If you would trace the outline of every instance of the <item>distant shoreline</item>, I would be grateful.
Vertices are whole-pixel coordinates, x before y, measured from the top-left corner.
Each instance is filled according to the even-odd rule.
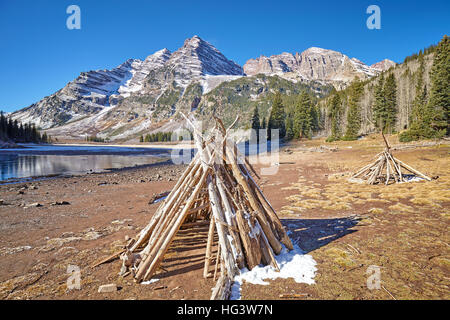
[[[105,147],[113,147],[134,148],[138,148],[159,149],[193,149],[195,148],[194,144],[181,143],[167,144],[114,144],[82,143],[54,143],[49,145],[58,146],[87,146],[100,147],[98,146]]]

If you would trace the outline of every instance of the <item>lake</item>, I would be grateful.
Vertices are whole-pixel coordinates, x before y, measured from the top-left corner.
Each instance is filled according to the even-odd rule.
[[[173,146],[174,149],[149,146],[142,147],[134,146],[77,145],[45,145],[23,144],[24,148],[10,149],[0,149],[0,179],[1,183],[21,181],[27,178],[46,177],[60,175],[79,175],[89,173],[105,172],[116,169],[154,164],[158,162],[165,162],[172,161],[178,164],[183,162],[188,164],[193,155],[193,149],[182,150],[190,146]],[[262,148],[250,147],[245,143],[241,143],[237,146],[243,154],[254,155],[267,150],[277,151],[279,146],[268,143]]]
[[[166,160],[170,161],[172,149],[154,148],[145,148],[102,146],[77,146],[55,145],[28,145],[22,145],[26,148],[8,149],[0,149],[0,181],[15,179],[59,175],[77,175],[95,172],[104,172],[115,169],[153,164],[159,162]]]

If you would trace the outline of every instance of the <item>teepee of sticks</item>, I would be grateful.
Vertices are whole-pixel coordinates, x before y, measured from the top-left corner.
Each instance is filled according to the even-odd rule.
[[[350,179],[360,179],[367,182],[367,184],[373,184],[382,183],[389,184],[391,180],[395,183],[405,182],[405,171],[402,172],[403,169],[413,174],[426,180],[430,181],[432,179],[413,168],[394,157],[391,152],[391,148],[382,131],[381,132],[386,148],[375,156],[375,161],[365,166],[356,172]]]
[[[208,238],[206,247],[203,276],[206,278],[214,274],[214,280],[220,269],[220,274],[212,293],[211,299],[228,299],[234,276],[238,274],[240,269],[245,267],[251,269],[260,264],[271,265],[279,271],[275,256],[281,252],[283,244],[289,251],[294,248],[275,211],[253,178],[251,172],[258,177],[255,171],[246,158],[239,151],[235,143],[228,137],[229,131],[238,119],[227,130],[220,119],[215,118],[216,126],[207,138],[203,137],[193,118],[188,118],[183,114],[188,124],[192,127],[197,153],[167,197],[161,204],[146,227],[142,229],[135,239],[131,239],[120,257],[123,262],[121,273],[131,272],[138,283],[151,279],[161,264],[168,249],[181,227],[198,223],[209,224]],[[218,237],[218,248],[214,266],[210,265],[214,258],[212,252],[215,233]],[[214,268],[214,273],[210,269]]]

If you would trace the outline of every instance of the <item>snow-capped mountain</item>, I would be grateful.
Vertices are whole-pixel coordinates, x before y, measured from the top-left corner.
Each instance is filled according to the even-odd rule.
[[[177,72],[176,80],[179,85],[183,86],[187,86],[190,80],[204,76],[209,75],[215,76],[220,75],[244,75],[242,67],[229,60],[219,51],[209,43],[196,36],[192,37],[192,38],[185,40],[184,45],[171,56],[167,63],[168,70],[173,70]]]
[[[118,93],[123,97],[127,97],[134,92],[138,92],[142,89],[144,80],[152,70],[154,70],[163,67],[165,63],[170,59],[171,53],[168,49],[164,48],[147,57],[144,61],[138,61],[133,69],[131,70],[132,76],[127,82],[118,89]]]
[[[13,114],[12,117],[25,123],[32,122],[43,129],[62,124],[70,120],[75,120],[81,117],[99,112],[104,107],[117,102],[118,91],[120,87],[125,87],[127,82],[132,78],[136,70],[141,67],[143,61],[131,59],[113,69],[109,70],[102,70],[83,72],[73,81],[68,83],[64,88],[34,104]]]
[[[243,75],[242,67],[229,60],[212,45],[198,37],[198,35],[186,40],[181,48],[172,54],[168,49],[162,49],[147,57],[144,61],[137,59],[131,59],[113,69],[84,72],[76,79],[57,92],[26,108],[12,114],[13,118],[25,122],[33,122],[39,127],[46,129],[58,126],[97,114],[104,109],[116,106],[125,99],[133,95],[147,94],[152,91],[157,91],[156,98],[161,97],[167,90],[175,85],[183,89],[196,80],[202,83],[208,90],[224,81],[232,79]],[[215,76],[219,76],[216,80]]]
[[[268,57],[262,56],[258,58],[248,60],[244,66],[244,71],[247,75],[266,74],[277,74],[283,77],[293,80],[313,80],[333,84],[339,87],[344,86],[350,82],[356,77],[363,79],[375,76],[380,70],[367,65],[355,58],[350,59],[349,57],[339,52],[315,47],[312,47],[300,53],[293,54],[285,52],[279,55],[275,55]]]
[[[183,46],[173,53],[165,48],[150,55],[144,60],[130,59],[113,69],[84,72],[77,78],[55,93],[28,107],[13,113],[12,117],[23,122],[33,122],[39,127],[46,130],[50,135],[80,137],[96,134],[113,139],[121,139],[156,127],[161,129],[160,125],[181,110],[188,112],[195,110],[200,106],[208,105],[207,95],[224,82],[233,81],[243,77],[251,77],[260,73],[271,76],[277,75],[292,83],[301,82],[315,90],[320,86],[333,85],[338,88],[345,86],[357,76],[363,79],[374,76],[389,64],[388,60],[370,67],[355,58],[351,59],[339,52],[314,47],[295,55],[288,53],[248,60],[243,68],[227,58],[211,44],[197,36],[185,40]],[[265,85],[261,88],[254,88],[258,94],[265,94],[273,90]],[[249,79],[248,83],[257,86],[255,81]],[[213,95],[217,97],[217,91]]]

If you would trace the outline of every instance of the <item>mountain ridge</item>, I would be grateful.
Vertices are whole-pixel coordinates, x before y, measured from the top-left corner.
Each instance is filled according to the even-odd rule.
[[[242,67],[233,61],[228,59],[216,48],[208,42],[196,35],[185,40],[182,47],[173,52],[165,48],[155,52],[144,59],[129,59],[115,68],[108,70],[98,70],[83,72],[75,79],[53,94],[25,108],[12,113],[12,117],[22,122],[34,122],[37,126],[54,134],[74,134],[79,137],[93,134],[110,135],[116,136],[118,132],[134,134],[136,130],[146,130],[156,123],[172,117],[178,110],[193,111],[201,103],[205,95],[224,82],[233,81],[242,77],[251,77],[261,72],[270,76],[277,75],[289,81],[309,84],[320,83],[325,86],[331,84],[338,88],[346,85],[360,74],[369,77],[377,74],[378,70],[364,64],[355,58],[351,59],[339,52],[313,47],[295,55],[284,53],[261,60],[251,59]],[[319,62],[319,58],[328,63],[327,68]],[[126,126],[133,128],[125,130]],[[252,69],[256,63],[257,67]]]

